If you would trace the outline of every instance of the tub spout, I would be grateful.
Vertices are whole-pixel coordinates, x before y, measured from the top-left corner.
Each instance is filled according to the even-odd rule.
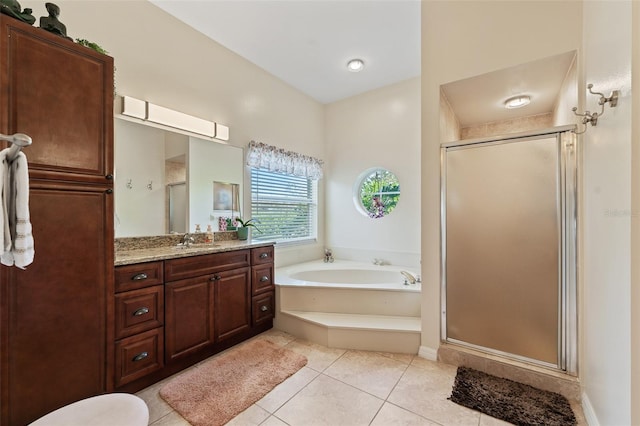
[[[406,271],[400,271],[400,272],[405,278],[405,284],[407,284],[407,280],[410,284],[415,284],[417,281],[415,277],[413,275]]]

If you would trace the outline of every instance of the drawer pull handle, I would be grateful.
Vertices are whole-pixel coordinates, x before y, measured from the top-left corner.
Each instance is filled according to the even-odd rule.
[[[144,280],[148,278],[148,275],[145,273],[139,273],[141,274],[134,275],[132,278],[133,281],[139,281]]]
[[[221,276],[219,275],[215,275],[211,277],[210,276],[210,281],[217,281],[221,279]]]
[[[264,305],[260,307],[260,309],[262,312],[266,312],[270,309],[265,305]]]
[[[266,276],[262,276],[260,279],[260,282],[265,282],[269,281],[269,277],[265,275]]]
[[[149,308],[145,307],[144,307],[137,310],[133,313],[133,316],[139,316],[144,315],[148,313],[149,313]]]
[[[149,356],[148,352],[145,351],[135,356],[132,360],[133,362],[137,362],[142,360],[148,357]]]
[[[265,252],[265,253],[260,254],[260,259],[265,259],[269,257],[269,254]]]

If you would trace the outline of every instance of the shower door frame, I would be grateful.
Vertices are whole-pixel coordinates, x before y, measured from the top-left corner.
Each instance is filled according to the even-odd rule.
[[[441,177],[440,245],[441,255],[441,341],[471,348],[482,352],[548,368],[574,375],[578,374],[578,352],[577,271],[578,196],[578,162],[579,154],[576,136],[572,131],[577,126],[569,125],[507,135],[442,143],[440,153]],[[446,155],[449,148],[462,149],[477,146],[484,146],[524,141],[555,136],[557,140],[558,154],[558,186],[560,202],[558,207],[560,229],[559,240],[559,253],[558,336],[558,365],[453,339],[447,336],[447,303],[446,268],[447,264],[446,229],[447,198],[446,185],[447,170],[446,165]]]

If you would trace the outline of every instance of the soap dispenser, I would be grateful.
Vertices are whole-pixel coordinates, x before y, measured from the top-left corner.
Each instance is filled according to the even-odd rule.
[[[205,239],[206,244],[207,243],[213,243],[213,238],[214,238],[212,229],[211,224],[208,224],[207,227]]]

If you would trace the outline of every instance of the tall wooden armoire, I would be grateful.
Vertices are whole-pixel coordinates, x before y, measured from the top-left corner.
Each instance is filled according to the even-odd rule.
[[[0,134],[26,133],[34,142],[23,150],[29,162],[30,190],[30,211],[35,247],[35,261],[24,270],[14,267],[0,266],[0,424],[13,426],[26,424],[53,410],[77,400],[107,392],[107,373],[112,368],[107,354],[114,351],[106,345],[114,338],[106,316],[112,308],[108,297],[113,291],[113,94],[113,59],[39,28],[33,27],[5,15],[0,15]]]

